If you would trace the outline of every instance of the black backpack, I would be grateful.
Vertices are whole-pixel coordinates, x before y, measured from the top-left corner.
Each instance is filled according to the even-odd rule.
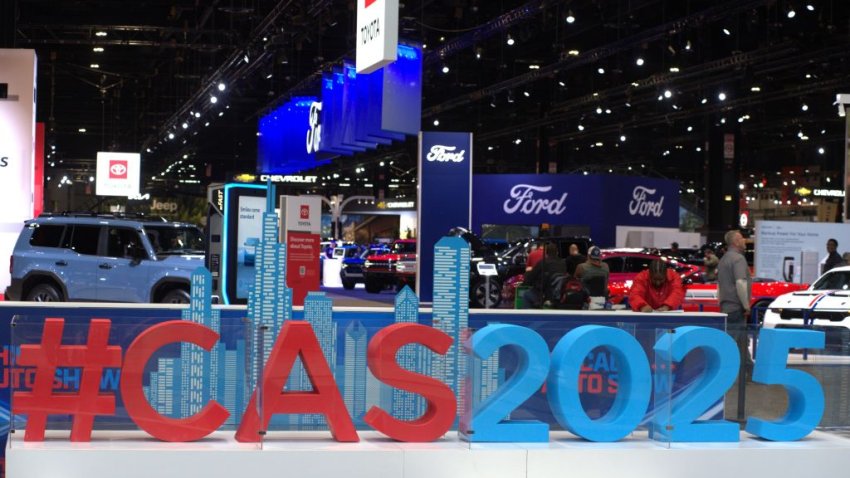
[[[553,308],[559,309],[580,310],[585,308],[589,298],[589,294],[582,285],[581,281],[570,275],[565,273],[552,274],[549,280],[549,285],[545,291],[545,295],[544,300]]]

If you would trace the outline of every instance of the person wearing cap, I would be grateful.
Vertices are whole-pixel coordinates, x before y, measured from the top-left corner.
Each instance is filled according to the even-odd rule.
[[[576,268],[575,277],[580,280],[591,297],[608,297],[609,266],[602,261],[602,253],[599,247],[593,246],[588,251],[588,256],[587,261],[581,264]]]
[[[661,260],[657,259],[652,261],[647,269],[639,273],[635,278],[629,293],[629,305],[634,312],[662,312],[680,309],[684,298],[684,290],[682,286],[680,277]]]

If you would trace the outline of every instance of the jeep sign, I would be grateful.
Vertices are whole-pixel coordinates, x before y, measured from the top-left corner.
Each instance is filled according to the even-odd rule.
[[[398,27],[399,5],[398,0],[357,0],[357,29],[355,33],[356,43],[356,73],[361,74],[371,73],[396,60],[398,48]]]
[[[97,156],[96,196],[110,196],[131,197],[139,194],[140,174],[140,155],[136,153],[125,153],[99,152]]]

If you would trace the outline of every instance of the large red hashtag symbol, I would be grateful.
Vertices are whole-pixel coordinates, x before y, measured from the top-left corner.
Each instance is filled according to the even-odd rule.
[[[23,345],[18,359],[19,365],[36,367],[34,385],[31,392],[15,392],[12,397],[13,413],[28,415],[24,441],[43,441],[48,415],[73,415],[73,422],[70,441],[90,441],[95,415],[113,415],[115,411],[115,396],[111,394],[99,394],[103,369],[107,367],[116,368],[121,366],[121,347],[107,345],[112,321],[105,319],[93,319],[90,324],[87,345],[61,346],[65,319],[46,319],[40,345]],[[79,393],[53,393],[55,373],[58,366],[83,368]]]

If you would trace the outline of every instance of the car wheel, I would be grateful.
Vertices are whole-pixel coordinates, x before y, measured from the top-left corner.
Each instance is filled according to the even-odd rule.
[[[343,279],[342,282],[343,288],[346,290],[352,290],[356,287],[356,283],[355,281]]]
[[[758,313],[757,322],[758,326],[761,326],[763,324],[764,318],[765,313],[772,300],[762,300],[757,302],[753,305],[752,310],[754,313]]]
[[[160,301],[160,303],[173,304],[188,304],[190,301],[190,296],[188,292],[184,290],[180,289],[173,289],[164,295]]]
[[[56,287],[50,284],[38,284],[30,290],[26,298],[27,301],[42,302],[62,302],[63,300],[61,293],[57,289]]]
[[[381,292],[383,288],[383,284],[379,282],[367,280],[365,283],[365,287],[367,292],[372,293],[379,293]]]
[[[501,294],[500,285],[497,281],[491,280],[489,283],[489,290],[487,290],[487,283],[485,279],[478,279],[474,285],[472,291],[472,307],[485,308],[488,302],[490,308],[498,307],[502,299]]]

